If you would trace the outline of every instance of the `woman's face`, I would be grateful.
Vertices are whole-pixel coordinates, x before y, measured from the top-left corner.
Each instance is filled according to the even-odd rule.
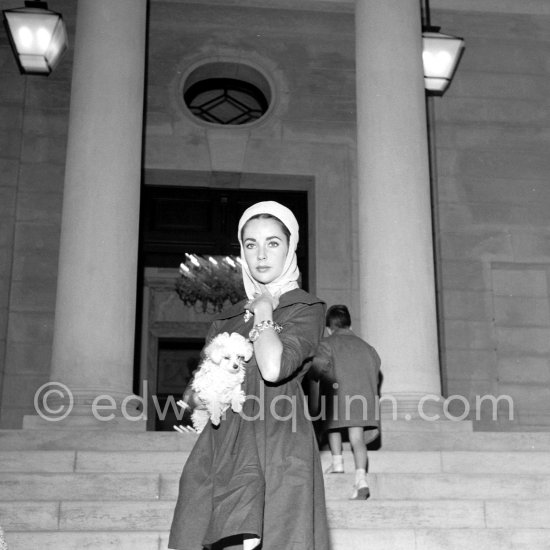
[[[242,236],[244,255],[252,277],[260,283],[267,284],[275,280],[282,272],[288,252],[288,241],[279,222],[273,219],[252,219],[245,224]]]

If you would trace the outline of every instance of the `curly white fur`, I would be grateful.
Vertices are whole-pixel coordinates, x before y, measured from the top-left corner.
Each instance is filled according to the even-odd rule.
[[[205,405],[206,409],[195,409],[192,414],[192,420],[195,430],[200,433],[210,419],[214,425],[219,425],[222,416],[230,406],[237,413],[241,411],[245,396],[242,386],[245,376],[245,369],[244,365],[253,355],[253,345],[239,333],[224,333],[216,335],[203,350],[204,357],[199,366],[192,383],[192,388]]]

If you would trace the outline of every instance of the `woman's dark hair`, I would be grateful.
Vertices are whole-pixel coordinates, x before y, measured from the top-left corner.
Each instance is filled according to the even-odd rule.
[[[351,319],[350,314],[348,308],[344,305],[334,305],[329,308],[326,315],[326,326],[332,329],[337,328],[349,328],[351,325]]]
[[[245,226],[252,220],[257,219],[270,219],[274,220],[280,224],[283,233],[287,239],[287,244],[291,243],[290,242],[290,232],[286,225],[277,217],[271,214],[267,213],[261,213],[255,215],[248,219],[242,228],[240,238],[241,236],[241,241],[244,233]]]

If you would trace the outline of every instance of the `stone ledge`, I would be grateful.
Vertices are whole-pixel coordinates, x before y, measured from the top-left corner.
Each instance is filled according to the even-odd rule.
[[[359,529],[331,529],[332,550],[345,550],[365,548],[372,550],[464,550],[464,548],[474,548],[478,550],[516,550],[521,547],[531,550],[548,550],[549,529],[403,529],[390,529],[363,528]],[[151,531],[69,532],[65,531],[49,532],[40,531],[34,532],[11,531],[5,534],[10,550],[28,550],[32,548],[43,550],[79,550],[83,548],[115,548],[119,550],[168,550],[168,534],[166,530],[160,531]]]
[[[0,448],[4,451],[70,451],[154,451],[161,449],[166,452],[191,451],[198,436],[173,432],[121,432],[114,430],[85,430],[57,429],[55,430],[0,430]],[[410,422],[398,421],[386,430],[386,423],[382,424],[381,451],[550,451],[550,431],[532,432],[469,432],[465,426],[458,426],[451,422],[444,423],[436,429],[422,430],[410,430]],[[345,448],[349,448],[349,444],[345,444]],[[370,452],[376,454],[380,450]],[[329,448],[323,445],[323,450]]]
[[[131,421],[119,416],[108,421],[102,421],[97,419],[90,415],[70,415],[66,418],[56,422],[45,419],[37,415],[25,415],[23,419],[23,430],[29,430],[54,431],[65,430],[70,431],[85,430],[87,434],[92,431],[100,431],[98,432],[112,431],[118,434],[126,432],[137,433],[146,431],[146,420]]]
[[[473,548],[477,550],[517,550],[522,547],[531,550],[548,550],[548,540],[549,534],[547,529],[439,529],[357,529],[351,530],[335,529],[331,530],[332,550],[346,550],[364,548],[371,550],[463,550],[467,548]],[[165,550],[165,545],[160,547]]]
[[[0,473],[0,501],[65,501],[100,500],[111,501],[132,499],[143,501],[159,499],[160,474],[152,473],[118,474],[106,473],[85,474],[77,473],[4,473]]]
[[[6,532],[6,541],[9,546],[9,550],[27,550],[31,549],[50,550],[78,550],[86,548],[91,549],[105,549],[110,548],[118,550],[158,550],[162,534],[156,531],[148,532],[123,531],[109,532],[69,532],[65,531],[47,532]]]
[[[523,0],[519,3],[515,0],[431,0],[430,9],[435,10],[468,11],[507,14],[550,15],[550,7],[546,0]],[[354,13],[354,0],[240,0],[239,6],[244,7],[264,8],[293,9],[317,11]],[[210,0],[208,4],[217,5],[235,6],[235,0]],[[156,2],[195,3],[197,0],[152,0]]]
[[[197,439],[197,435],[183,434],[175,432],[121,432],[114,430],[85,430],[61,429],[47,430],[30,429],[16,430],[0,430],[0,447],[4,450],[84,450],[125,451],[130,450],[153,451],[159,449],[170,451],[190,451]]]

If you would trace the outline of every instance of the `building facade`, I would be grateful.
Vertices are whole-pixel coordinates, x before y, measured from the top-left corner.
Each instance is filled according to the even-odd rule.
[[[143,186],[272,192],[302,192],[307,200],[308,288],[328,302],[349,304],[356,329],[381,352],[384,394],[396,396],[400,413],[409,414],[428,396],[453,418],[475,419],[479,430],[533,430],[550,427],[550,192],[549,188],[550,84],[550,7],[542,0],[522,2],[487,0],[432,0],[430,22],[466,40],[466,50],[447,94],[425,101],[421,65],[422,6],[415,0],[325,0],[161,1],[60,0],[49,4],[68,21],[70,50],[50,78],[19,75],[5,35],[0,40],[2,79],[0,86],[0,258],[0,420],[2,428],[19,428],[36,416],[37,389],[56,380],[72,389],[82,417],[96,395],[109,394],[119,406],[149,378],[147,354],[156,354],[158,339],[202,334],[208,317],[186,311],[170,288],[170,268],[139,264],[139,215]],[[185,103],[184,92],[197,81],[220,76],[254,83],[268,99],[267,113],[249,124],[224,126],[198,119]],[[1,9],[16,7],[6,0],[0,0]]]

